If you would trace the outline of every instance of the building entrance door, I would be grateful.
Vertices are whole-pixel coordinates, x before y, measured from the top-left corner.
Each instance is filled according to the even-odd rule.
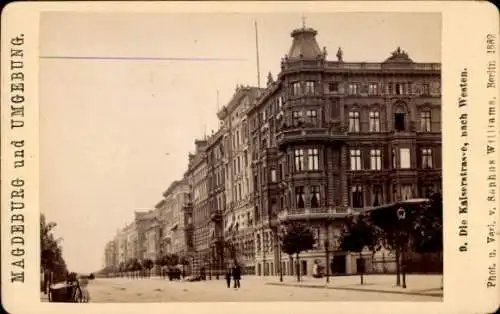
[[[346,256],[334,256],[333,259],[333,263],[331,264],[332,270],[331,268],[332,274],[346,274]]]
[[[302,271],[302,275],[307,276],[307,261],[301,261]]]

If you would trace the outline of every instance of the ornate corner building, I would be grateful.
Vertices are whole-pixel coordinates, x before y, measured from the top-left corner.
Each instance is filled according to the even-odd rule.
[[[210,136],[195,141],[196,152],[189,155],[188,168],[182,180],[173,182],[156,206],[154,218],[139,217],[117,235],[115,248],[106,250],[109,262],[122,263],[132,257],[144,258],[164,253],[174,253],[187,257],[193,274],[199,274],[203,267],[207,275],[220,274],[229,263],[239,262],[245,274],[268,275],[294,275],[298,269],[303,275],[311,275],[315,263],[324,260],[326,250],[333,253],[330,273],[344,274],[357,272],[360,259],[354,254],[338,251],[339,239],[344,217],[350,213],[416,198],[425,198],[442,188],[440,63],[415,63],[406,52],[398,48],[383,62],[345,62],[341,47],[333,60],[329,60],[326,48],[321,49],[316,40],[317,31],[304,26],[291,32],[292,43],[288,53],[281,61],[281,70],[275,80],[269,73],[266,88],[238,86],[229,102],[217,114],[222,126]],[[291,257],[280,254],[279,234],[282,226],[293,221],[303,221],[313,229],[316,240],[315,249],[302,253],[299,268]],[[375,268],[373,259],[364,259]]]
[[[345,62],[340,47],[335,61],[328,61],[326,49],[320,49],[315,37],[317,33],[314,29],[303,27],[292,32],[293,42],[288,54],[281,60],[281,70],[275,82],[269,74],[267,87],[249,114],[253,172],[255,189],[255,234],[256,274],[261,275],[274,275],[281,269],[287,275],[294,274],[293,260],[287,256],[279,260],[278,247],[279,226],[291,221],[304,221],[313,228],[316,239],[316,248],[303,254],[300,267],[301,274],[311,274],[314,262],[324,257],[326,239],[330,250],[336,252],[331,268],[334,273],[356,273],[356,259],[337,249],[342,218],[353,211],[418,197],[425,197],[441,189],[441,106],[440,83],[441,75],[439,63],[416,63],[399,47],[383,63]]]

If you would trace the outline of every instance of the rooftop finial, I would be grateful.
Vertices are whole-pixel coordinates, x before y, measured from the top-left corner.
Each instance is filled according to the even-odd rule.
[[[304,14],[302,14],[302,19],[301,17],[302,21],[302,28],[304,28],[305,30],[306,26],[306,18]]]

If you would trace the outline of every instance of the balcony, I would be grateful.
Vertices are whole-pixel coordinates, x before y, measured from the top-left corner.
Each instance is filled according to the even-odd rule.
[[[277,145],[281,148],[285,147],[290,144],[295,143],[308,143],[316,141],[323,142],[342,142],[347,139],[347,134],[346,130],[339,125],[331,128],[324,127],[320,128],[316,127],[301,127],[282,129],[277,133],[276,138]]]
[[[187,212],[192,211],[193,207],[193,203],[191,201],[187,201],[182,204],[182,209]]]
[[[318,208],[300,208],[302,209],[295,208],[281,211],[278,215],[278,221],[296,220],[319,219],[329,219],[342,218],[346,216],[351,213],[351,210],[345,208],[327,207],[322,207]]]
[[[215,210],[210,213],[210,219],[215,222],[223,221],[222,220],[222,211],[216,210]]]

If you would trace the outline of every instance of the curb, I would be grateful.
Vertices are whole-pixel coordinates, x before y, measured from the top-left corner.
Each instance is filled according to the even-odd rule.
[[[415,292],[392,291],[384,290],[370,289],[366,289],[346,287],[338,287],[322,285],[315,285],[293,284],[270,283],[266,283],[266,285],[284,286],[291,287],[312,288],[321,289],[344,290],[351,291],[370,292],[385,293],[389,294],[412,295],[426,296],[437,297],[443,297],[442,293]]]

